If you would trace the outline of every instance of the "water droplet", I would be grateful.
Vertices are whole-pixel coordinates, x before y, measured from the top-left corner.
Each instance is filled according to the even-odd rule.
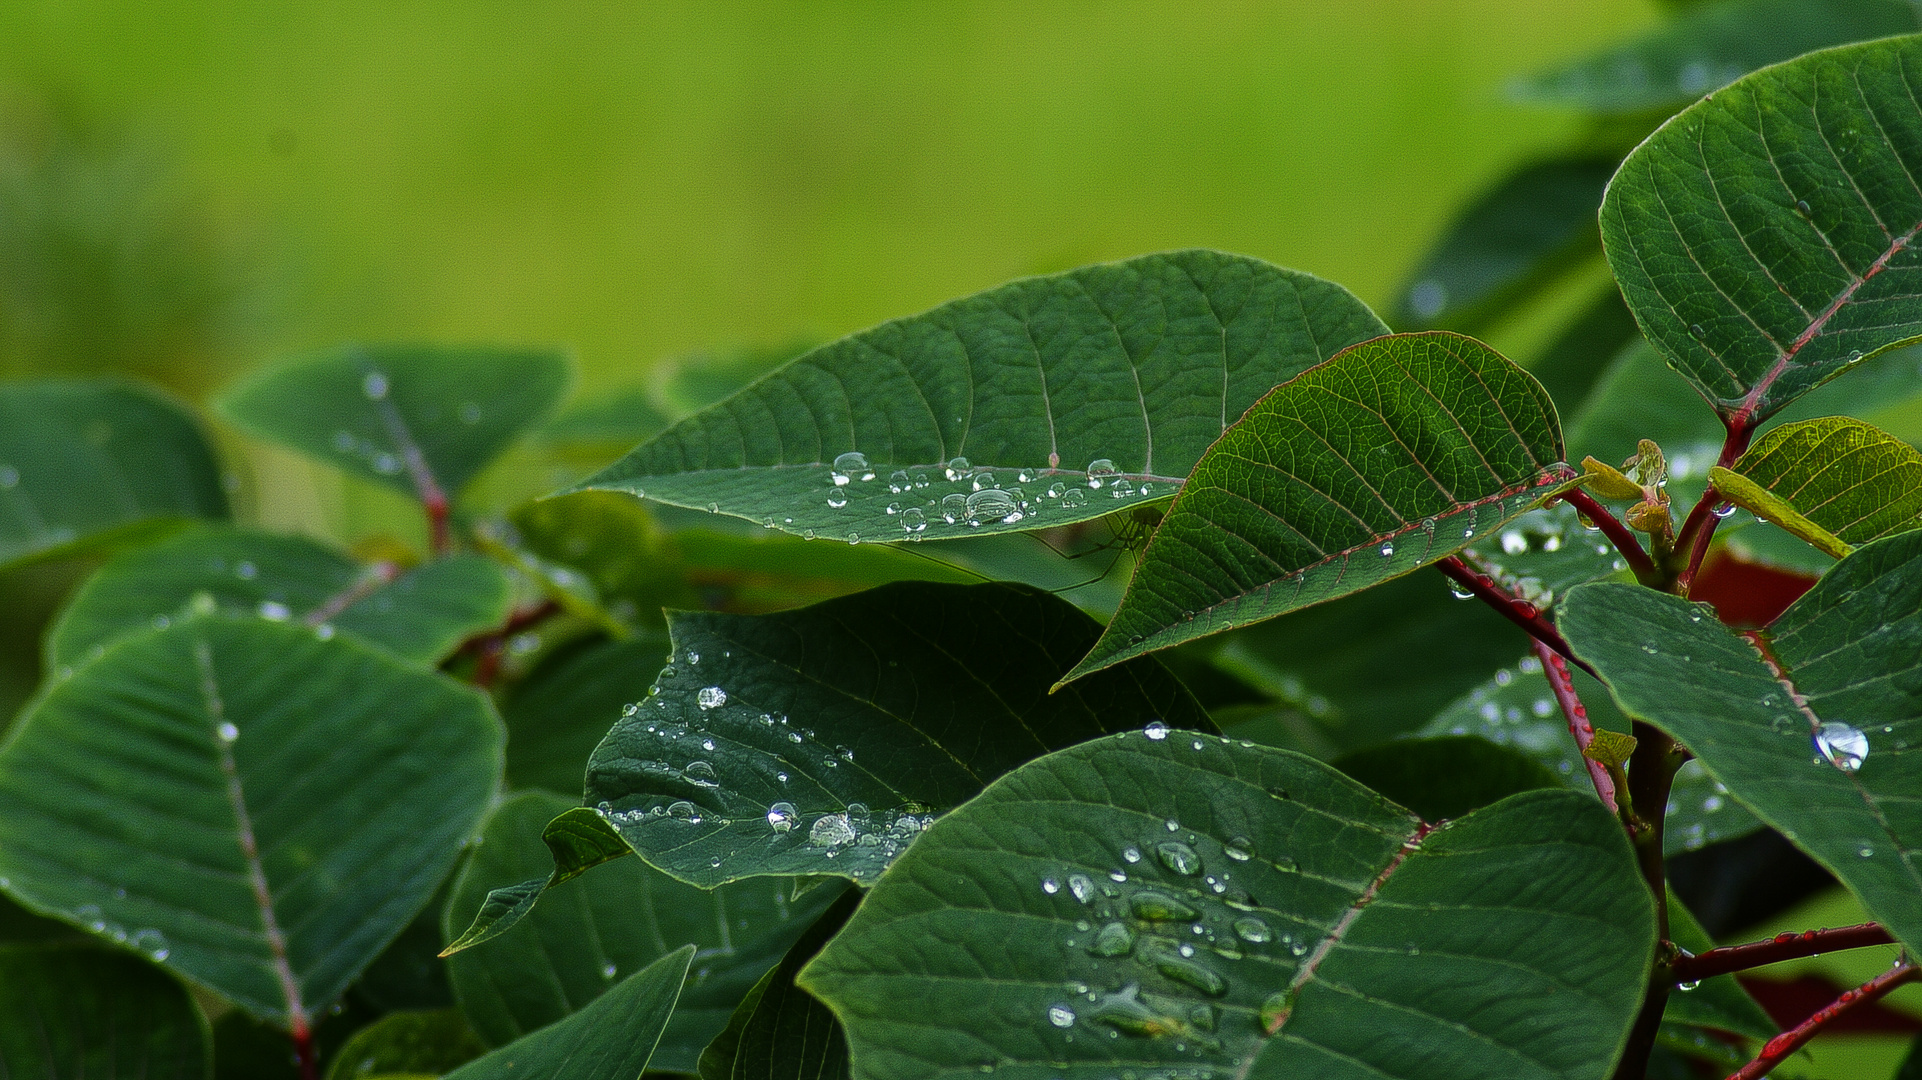
[[[832,468],[836,485],[845,484],[849,478],[861,481],[872,481],[876,476],[865,456],[859,452],[849,452],[837,456],[832,463]]]
[[[1067,490],[1066,485],[1060,482],[1055,482],[1049,486],[1045,493],[1046,497],[1059,499],[1063,497]]]
[[[917,508],[909,508],[903,512],[901,523],[903,530],[910,534],[916,534],[926,530],[927,523],[923,512]]]
[[[1810,220],[1812,217],[1812,209],[1809,203],[1805,200],[1798,200],[1795,204],[1795,212],[1805,220]]]
[[[1113,461],[1105,458],[1099,458],[1090,462],[1086,469],[1087,477],[1087,486],[1092,489],[1100,489],[1106,482],[1117,474],[1118,470]]]
[[[1872,846],[1865,845],[1857,851],[1860,858],[1871,858],[1874,854],[1874,850]]]
[[[713,709],[725,704],[728,699],[727,692],[718,686],[709,686],[699,690],[696,697],[697,706],[704,711]]]
[[[1139,849],[1133,846],[1129,846],[1122,851],[1122,858],[1130,864],[1137,863],[1141,860],[1142,855]]]
[[[1702,338],[1706,336],[1706,330],[1699,324],[1691,324],[1690,329],[1691,334],[1698,338]]]
[[[1529,543],[1525,535],[1518,530],[1505,530],[1500,537],[1501,546],[1504,553],[1512,556],[1526,553],[1529,547]]]
[[[889,481],[889,489],[891,493],[899,494],[912,490],[913,484],[906,470],[898,470],[890,474]]]
[[[1259,944],[1271,941],[1272,932],[1265,922],[1253,917],[1244,917],[1234,920],[1233,927],[1236,935],[1246,942]]]
[[[243,560],[236,565],[234,573],[240,580],[254,580],[257,576],[258,570],[255,564],[250,561]]]
[[[766,816],[767,823],[774,832],[788,832],[793,828],[797,817],[795,808],[790,802],[780,801],[769,806]]]
[[[971,486],[972,491],[979,491],[999,486],[996,478],[993,473],[984,469],[978,469],[973,476]]]
[[[1111,497],[1118,499],[1125,498],[1134,494],[1134,486],[1131,481],[1124,478],[1114,480],[1111,486]]]
[[[1226,993],[1228,986],[1227,981],[1221,975],[1197,961],[1180,956],[1158,951],[1153,958],[1154,967],[1167,978],[1182,983],[1211,996],[1220,996]]]
[[[1118,883],[1126,882],[1128,879],[1126,872],[1118,869],[1109,872],[1109,879]]]
[[[698,823],[702,820],[698,807],[693,803],[684,800],[671,803],[666,809],[669,816],[692,823]]]
[[[386,398],[389,391],[389,380],[382,372],[372,371],[363,376],[362,387],[365,396],[370,400],[378,401]]]
[[[283,603],[269,600],[260,602],[256,611],[260,617],[272,621],[284,621],[290,618],[292,613],[288,606]]]
[[[0,465],[0,490],[9,490],[17,486],[20,476],[18,469],[11,465]]]
[[[1842,771],[1851,772],[1858,770],[1869,752],[1869,742],[1866,734],[1848,724],[1840,722],[1826,722],[1813,734],[1816,750],[1831,764]]]
[[[1068,509],[1080,508],[1086,505],[1087,497],[1085,492],[1078,489],[1070,489],[1061,496],[1061,506]]]
[[[1052,878],[1044,878],[1041,883],[1041,887],[1045,894],[1052,895],[1058,893],[1061,884],[1056,880]]]
[[[963,515],[970,527],[984,524],[1017,522],[1024,516],[1014,498],[1007,492],[998,489],[989,488],[977,492],[965,499]]]
[[[607,980],[613,980],[618,973],[618,968],[615,963],[609,962],[602,967],[601,972],[602,977]]]
[[[371,460],[371,464],[375,471],[383,475],[393,475],[399,471],[399,462],[391,453],[380,452],[375,454]]]
[[[1244,862],[1252,859],[1252,843],[1246,836],[1236,836],[1227,841],[1224,847],[1224,853],[1232,860]]]
[[[1173,896],[1153,890],[1144,890],[1134,894],[1130,899],[1130,909],[1137,918],[1153,921],[1191,921],[1199,914],[1194,908]]]
[[[1148,739],[1156,741],[1165,740],[1170,730],[1166,724],[1157,720],[1149,723],[1144,727],[1143,732]]]
[[[948,461],[943,473],[948,481],[959,481],[969,478],[973,472],[971,464],[966,457],[958,456]]]
[[[697,760],[689,764],[684,771],[683,775],[690,781],[700,786],[718,786],[715,770],[711,763]],[[710,741],[707,749],[713,749]]]
[[[1094,891],[1094,884],[1086,875],[1075,874],[1069,876],[1067,883],[1070,892],[1077,901],[1086,904],[1091,901]]]
[[[239,733],[237,727],[231,722],[222,721],[217,725],[216,734],[223,743],[232,743],[237,740]]]
[[[1065,1005],[1057,1004],[1049,1007],[1046,1014],[1049,1021],[1052,1025],[1061,1028],[1072,1027],[1076,1021],[1076,1015],[1074,1011]]]
[[[831,508],[839,509],[846,506],[848,500],[846,493],[837,488],[829,491],[826,497],[826,503]]]
[[[1156,852],[1159,859],[1169,870],[1181,875],[1190,876],[1200,873],[1202,866],[1202,862],[1198,854],[1187,844],[1176,841],[1167,841],[1157,845]]]
[[[1725,806],[1725,801],[1721,795],[1712,795],[1705,798],[1702,805],[1703,811],[1707,813],[1714,813],[1719,811]]]
[[[823,816],[814,823],[810,830],[809,841],[813,845],[825,847],[836,846],[856,839],[857,834],[846,813],[837,813]]]
[[[967,508],[968,496],[956,493],[944,496],[941,502],[941,512],[945,521],[950,524],[958,523],[965,517]]]
[[[1103,926],[1086,950],[1095,956],[1112,957],[1128,956],[1132,951],[1135,939],[1133,932],[1124,924],[1119,922],[1110,922]]]
[[[1384,543],[1379,550],[1382,557],[1391,557],[1394,553],[1394,547],[1392,543]]]

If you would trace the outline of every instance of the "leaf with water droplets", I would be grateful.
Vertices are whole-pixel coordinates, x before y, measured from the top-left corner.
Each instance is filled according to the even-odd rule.
[[[1312,1075],[1341,1060],[1358,1075],[1427,1080],[1442,1056],[1463,1076],[1606,1077],[1639,1005],[1654,941],[1654,914],[1619,825],[1595,800],[1564,791],[1528,791],[1435,828],[1322,764],[1289,752],[1204,738],[1197,752],[1184,732],[1159,740],[1123,734],[1059,751],[1018,768],[932,828],[873,888],[847,926],[802,973],[800,984],[832,1007],[847,1031],[857,1074],[879,1080],[955,1075],[983,1066],[1106,1076],[1128,1067],[1156,1075]],[[1197,854],[1199,875],[1124,853],[1173,837]],[[1049,891],[1042,883],[1079,878],[1092,887]]]
[[[1266,390],[1349,345],[1388,332],[1379,319],[1340,286],[1257,260],[1208,250],[1150,255],[1012,283],[850,336],[814,350],[646,443],[580,487],[624,491],[680,506],[731,514],[787,532],[869,542],[948,539],[1082,522],[1174,493],[1211,442]]]
[[[100,1080],[200,1080],[209,1075],[212,1041],[203,1015],[181,984],[153,966],[125,952],[76,942],[0,945],[0,1076]]]
[[[342,636],[324,640],[307,627],[213,613],[117,640],[100,657],[49,687],[24,716],[0,755],[0,884],[22,904],[144,953],[262,1018],[290,1030],[333,1002],[430,898],[496,792],[501,758],[501,727],[483,694]]]
[[[1781,425],[1766,434],[1729,469],[1716,469],[1712,477],[1718,489],[1752,512],[1803,537],[1837,558],[1847,555],[1851,546],[1922,526],[1922,453],[1870,424],[1845,416]],[[1741,498],[1752,487],[1759,497]]]
[[[1831,870],[1894,935],[1912,945],[1922,940],[1922,825],[1915,793],[1922,788],[1922,724],[1911,687],[1922,656],[1922,532],[1908,532],[1866,545],[1841,562],[1763,632],[1741,637],[1684,600],[1629,586],[1590,584],[1572,592],[1562,611],[1561,625],[1575,651],[1600,671],[1622,711],[1660,727],[1683,743],[1729,794]]]
[[[1909,36],[1816,52],[1748,76],[1675,116],[1627,157],[1608,189],[1600,218],[1608,260],[1649,342],[1734,426],[1752,427],[1801,394],[1877,353],[1922,337],[1922,263],[1909,244],[1922,226],[1922,188],[1915,183],[1915,147],[1922,144],[1922,114],[1914,70],[1922,55],[1922,37]]]
[[[1353,593],[1444,559],[1548,499],[1575,475],[1565,463],[1555,407],[1528,373],[1475,340],[1440,331],[1387,337],[1361,344],[1273,390],[1211,448],[1151,539],[1125,598],[1098,645],[1069,675],[1075,678],[1118,661]]]

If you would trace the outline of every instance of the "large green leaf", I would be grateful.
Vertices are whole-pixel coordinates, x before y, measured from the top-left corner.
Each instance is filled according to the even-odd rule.
[[[453,955],[447,961],[460,1007],[476,1031],[491,1044],[498,1046],[577,1012],[612,988],[621,975],[644,968],[674,948],[691,943],[699,949],[691,978],[655,1054],[655,1068],[691,1072],[704,1046],[725,1027],[737,1002],[785,952],[841,890],[822,887],[790,901],[788,880],[745,881],[706,891],[681,883],[635,859],[625,858],[555,887],[515,931]],[[478,911],[491,888],[544,874],[554,860],[542,839],[543,826],[573,803],[544,792],[518,794],[498,807],[482,832],[481,843],[460,874],[444,913],[444,930],[450,940]]]
[[[564,396],[572,374],[567,358],[558,352],[455,347],[347,345],[303,356],[254,374],[227,391],[216,405],[222,413],[252,434],[293,448],[353,474],[421,497],[431,490],[452,496],[525,430],[543,418]]]
[[[1922,633],[1922,532],[1909,532],[1865,546],[1837,566],[1763,632],[1745,640],[1685,600],[1638,588],[1608,584],[1586,586],[1570,594],[1560,620],[1573,648],[1601,672],[1622,711],[1663,728],[1686,746],[1730,793],[1837,875],[1893,934],[1912,945],[1922,939],[1922,747],[1922,715],[1915,688]]]
[[[177,621],[169,629],[123,638],[67,679],[53,683],[0,750],[0,885],[23,903],[140,950],[259,1016],[289,1028],[323,1011],[418,911],[439,884],[494,793],[500,768],[500,727],[483,695],[341,636],[324,639],[305,626],[214,614]]]
[[[447,1080],[639,1080],[671,1018],[696,949],[690,945],[669,953],[624,980],[577,1013],[492,1052],[447,1075]]]
[[[1387,332],[1386,326],[1340,286],[1249,258],[1204,250],[1141,257],[1012,283],[824,345],[677,425],[582,484],[743,517],[789,533],[865,542],[947,538],[1070,524],[1174,492],[1209,445],[1266,390],[1352,344]]]
[[[1701,5],[1665,23],[1637,40],[1513,84],[1511,95],[1523,101],[1610,113],[1676,108],[1755,69],[1814,49],[1917,30],[1916,10],[1904,0],[1737,0]]]
[[[1627,158],[1609,188],[1600,219],[1609,261],[1646,337],[1732,425],[1752,426],[1815,386],[1878,352],[1922,337],[1922,274],[1908,245],[1922,226],[1922,188],[1913,179],[1922,163],[1922,120],[1912,68],[1922,57],[1922,37],[1907,37],[1823,51],[1755,73],[1672,118]]]
[[[512,788],[539,788],[575,796],[582,789],[587,762],[625,704],[642,699],[665,662],[669,646],[663,637],[635,637],[624,641],[594,640],[559,652],[544,661],[515,688],[502,713],[507,728],[506,779]]]
[[[742,999],[724,1031],[702,1053],[698,1067],[702,1080],[848,1080],[851,1076],[846,1035],[831,1010],[794,983],[799,972],[845,924],[860,900],[857,889],[848,891],[795,944],[788,954]]]
[[[0,945],[0,1076],[52,1080],[203,1080],[210,1075],[210,1036],[205,1018],[178,982],[135,956],[82,943]]]
[[[484,1054],[488,1050],[455,1010],[397,1011],[356,1032],[334,1055],[325,1080],[364,1080],[371,1077],[404,1074],[440,1076]]]
[[[1539,504],[1568,476],[1555,409],[1533,377],[1479,342],[1450,333],[1430,332],[1383,338],[1354,347],[1271,392],[1210,449],[1150,542],[1126,596],[1095,649],[1071,672],[1070,679],[1134,656],[1352,593],[1443,559]]]
[[[1329,763],[1343,774],[1401,804],[1429,822],[1455,819],[1514,794],[1529,790],[1562,788],[1562,779],[1549,766],[1518,750],[1471,736],[1445,735],[1418,739],[1398,740],[1348,755]]]
[[[644,860],[702,888],[755,875],[835,875],[870,883],[933,818],[971,798],[991,779],[1040,754],[1113,731],[1153,724],[1211,728],[1201,707],[1158,661],[1136,664],[1054,696],[1048,688],[1096,638],[1099,625],[1061,600],[1020,586],[900,583],[793,612],[754,617],[677,612],[670,623],[675,648],[653,694],[620,718],[589,763],[585,801],[599,806]]]
[[[152,390],[115,381],[35,380],[0,384],[0,565],[65,549],[89,537],[167,519],[227,517],[228,509],[218,466],[195,420],[179,405]]]
[[[1017,769],[931,829],[876,885],[848,925],[802,973],[801,985],[830,1004],[846,1027],[858,1075],[873,1080],[970,1076],[983,1067],[1016,1075],[1106,1077],[1128,1067],[1149,1076],[1606,1078],[1640,1003],[1654,944],[1654,912],[1619,824],[1593,799],[1562,791],[1529,791],[1437,828],[1303,756],[1175,731],[1162,740],[1128,733],[1061,751]]]
[[[1733,465],[1734,478],[1716,477],[1718,489],[1754,512],[1803,535],[1793,519],[1801,519],[1842,544],[1830,553],[1842,556],[1848,547],[1922,526],[1922,453],[1870,424],[1844,416],[1783,425],[1770,431]],[[1757,500],[1741,499],[1738,492],[1750,484],[1768,497]]]
[[[437,663],[469,636],[503,622],[512,599],[510,583],[494,562],[474,556],[454,556],[405,573],[391,564],[362,565],[324,545],[305,538],[216,526],[195,529],[120,555],[100,569],[76,592],[46,639],[46,665],[51,669],[83,663],[90,650],[99,650],[118,637],[163,624],[191,609],[197,596],[205,595],[218,610],[331,627],[417,663]]]

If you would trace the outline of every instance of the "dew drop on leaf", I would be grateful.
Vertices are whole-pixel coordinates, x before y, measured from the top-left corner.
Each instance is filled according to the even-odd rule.
[[[1187,844],[1176,841],[1168,841],[1157,845],[1156,851],[1159,859],[1168,869],[1180,875],[1190,876],[1200,873],[1202,865],[1199,855]]]
[[[1828,763],[1845,772],[1853,772],[1859,769],[1869,752],[1869,742],[1866,734],[1846,723],[1831,721],[1821,725],[1813,737],[1816,749]]]
[[[697,706],[704,711],[713,709],[725,704],[728,699],[727,692],[718,686],[709,686],[699,690],[696,697]]]
[[[796,810],[790,802],[776,802],[769,806],[766,816],[767,823],[774,832],[789,832],[793,827],[796,820]]]

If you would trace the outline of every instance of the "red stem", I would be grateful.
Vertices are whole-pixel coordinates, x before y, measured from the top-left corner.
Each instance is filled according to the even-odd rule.
[[[420,494],[429,526],[431,553],[437,557],[447,554],[451,548],[450,505],[446,495],[435,486],[430,489],[423,489]],[[428,484],[433,484],[430,478]]]
[[[1544,671],[1560,705],[1578,749],[1585,752],[1596,735],[1573,684],[1571,674],[1563,658],[1538,639],[1531,642],[1544,667]],[[1614,783],[1601,763],[1588,758],[1584,755],[1584,763],[1599,797],[1612,813],[1619,813]]]
[[[301,1080],[318,1080],[317,1051],[311,1030],[304,1021],[296,1018],[291,1033],[297,1063]]]
[[[463,643],[456,655],[472,652],[477,656],[472,678],[473,684],[483,689],[489,689],[497,677],[503,660],[504,644],[512,636],[562,611],[561,604],[549,598],[537,605],[511,613],[501,627],[476,636]]]
[[[1678,595],[1686,596],[1705,557],[1720,519],[1713,512],[1714,505],[1722,501],[1712,482],[1691,510],[1677,538],[1677,549],[1689,551],[1688,563],[1675,582]],[[1730,422],[1724,444],[1717,461],[1717,465],[1728,469],[1747,451],[1754,430],[1752,424]]]
[[[1922,969],[1904,962],[1859,987],[1845,992],[1837,1000],[1794,1028],[1768,1041],[1759,1056],[1729,1076],[1726,1080],[1761,1080],[1769,1071],[1820,1033],[1823,1028],[1854,1009],[1879,999],[1900,986],[1922,977]]]
[[[1784,933],[1770,940],[1714,949],[1697,955],[1680,957],[1670,965],[1673,979],[1676,983],[1692,983],[1708,978],[1788,960],[1817,955],[1827,952],[1889,944],[1895,940],[1890,933],[1875,922],[1842,928],[1810,930],[1800,933]]]
[[[1592,675],[1596,674],[1588,664],[1574,656],[1569,646],[1554,627],[1533,605],[1511,595],[1501,588],[1492,578],[1469,567],[1457,556],[1449,556],[1432,565],[1534,638]]]
[[[1607,509],[1584,490],[1577,488],[1563,494],[1561,498],[1579,511],[1586,519],[1595,524],[1625,560],[1639,582],[1646,586],[1657,587],[1661,580],[1660,572],[1634,534]]]

